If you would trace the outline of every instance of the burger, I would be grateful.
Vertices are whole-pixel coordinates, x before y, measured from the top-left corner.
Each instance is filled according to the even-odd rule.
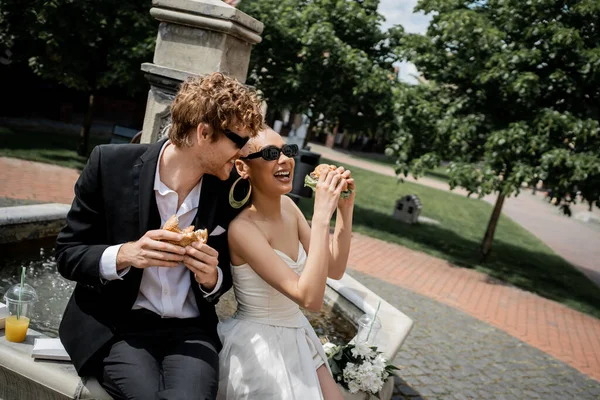
[[[175,233],[182,234],[183,238],[179,242],[173,241],[167,241],[167,242],[184,247],[189,245],[194,242],[206,243],[208,238],[208,233],[206,229],[194,230],[194,226],[192,225],[182,230],[179,226],[179,221],[177,215],[173,215],[166,221],[162,229],[164,229]]]
[[[308,186],[314,191],[316,190],[316,186],[318,182],[320,175],[326,171],[330,170],[333,171],[337,169],[338,167],[334,165],[326,164],[320,164],[309,174],[305,177],[304,186]],[[344,182],[341,194],[341,198],[345,199],[349,197],[352,192],[352,189],[349,189],[347,182]]]

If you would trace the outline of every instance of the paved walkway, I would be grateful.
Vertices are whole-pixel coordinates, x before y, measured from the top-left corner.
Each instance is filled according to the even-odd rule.
[[[507,333],[565,363],[600,382],[600,320],[593,318],[541,297],[495,281],[476,271],[456,267],[443,260],[399,246],[361,235],[355,233],[348,265],[359,273],[364,273],[395,287],[398,291],[406,294],[406,298],[395,305],[415,319],[417,327],[421,322],[421,311],[417,308],[410,311],[403,306],[403,300],[409,301],[411,290],[454,308],[446,307],[447,320],[452,321],[463,313],[453,315],[453,308],[458,309]],[[55,201],[70,203],[73,195],[73,185],[77,177],[77,172],[70,169],[0,157],[0,197],[37,201]],[[434,328],[442,332],[453,328],[443,320]],[[493,340],[483,346],[492,350],[496,348]],[[567,374],[573,382],[581,378],[573,371],[573,376]],[[458,324],[455,328],[469,331],[471,327]],[[435,359],[434,355],[423,353],[426,359]],[[461,360],[447,359],[450,363]],[[394,288],[386,292],[393,295]],[[476,363],[472,368],[479,368]]]
[[[566,364],[523,342],[502,331],[444,304],[385,281],[356,271],[350,271],[351,275],[390,303],[415,319],[415,325],[393,362],[399,368],[393,400],[449,399],[472,400],[494,399],[515,400],[535,399],[556,400],[572,399],[589,400],[600,398],[600,383],[575,370]]]
[[[503,208],[503,213],[528,230],[540,239],[562,257],[581,271],[600,287],[600,228],[592,223],[587,223],[562,215],[558,209],[542,200],[543,193],[538,192],[537,196],[532,195],[530,190],[524,190],[519,196],[506,199]],[[343,152],[333,150],[321,145],[311,143],[311,150],[316,152],[331,160],[369,170],[390,176],[396,176],[392,167],[364,160]],[[410,177],[405,180],[444,190],[449,190],[449,186],[445,182],[425,177],[419,178],[418,181]],[[484,200],[495,205],[496,196],[486,196]],[[452,192],[467,195],[465,189],[457,188]],[[588,207],[578,206],[574,208],[580,212]],[[595,214],[600,214],[600,210],[595,209]]]

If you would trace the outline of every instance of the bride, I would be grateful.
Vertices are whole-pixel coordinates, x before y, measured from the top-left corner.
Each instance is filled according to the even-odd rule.
[[[238,307],[234,317],[219,324],[218,329],[223,348],[220,354],[220,377],[218,399],[283,400],[343,399],[333,379],[320,340],[298,306],[314,311],[321,310],[327,277],[340,280],[345,271],[350,245],[354,199],[354,190],[348,199],[339,199],[343,186],[354,189],[354,182],[349,171],[342,168],[320,174],[315,195],[314,212],[310,226],[294,202],[285,195],[291,191],[295,156],[298,151],[297,145],[287,145],[275,131],[269,129],[262,132],[250,142],[252,154],[235,162],[240,179],[248,179],[251,185],[250,205],[230,224],[228,238],[231,257],[233,282]],[[330,242],[330,222],[337,208],[335,232]],[[238,203],[235,199],[229,198],[232,204]]]

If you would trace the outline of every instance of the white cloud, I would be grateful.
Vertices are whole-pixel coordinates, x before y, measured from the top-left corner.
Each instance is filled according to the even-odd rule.
[[[381,0],[379,7],[379,12],[387,19],[382,25],[382,29],[387,29],[394,25],[401,24],[406,32],[424,34],[426,31],[431,17],[423,14],[422,12],[412,13],[418,0]],[[400,71],[400,79],[406,82],[417,84],[416,80],[412,75],[417,75],[417,70],[414,64],[405,62],[399,63]]]

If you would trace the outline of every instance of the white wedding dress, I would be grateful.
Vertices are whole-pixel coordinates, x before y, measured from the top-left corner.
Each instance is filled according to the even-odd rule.
[[[276,290],[259,277],[248,264],[232,267],[233,286],[238,304],[236,312],[233,317],[220,323],[217,328],[223,347],[219,355],[220,363],[218,400],[316,400],[323,399],[316,371],[319,366],[325,365],[329,368],[321,342],[297,304]],[[296,262],[282,252],[275,250],[285,263],[298,274],[302,272],[307,255],[303,247],[300,243]]]

